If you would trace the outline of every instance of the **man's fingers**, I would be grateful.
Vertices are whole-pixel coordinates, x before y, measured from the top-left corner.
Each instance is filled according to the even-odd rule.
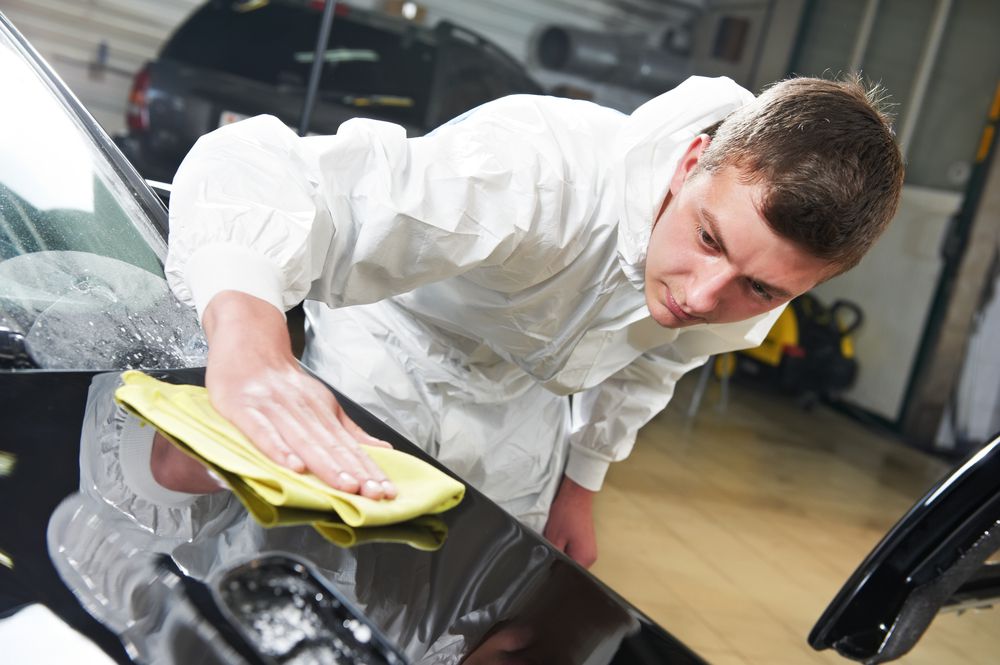
[[[572,559],[585,568],[589,568],[597,562],[597,554],[593,552],[582,551],[577,548],[570,547],[569,549],[565,550],[567,555]]]
[[[334,414],[340,408],[332,396],[325,392],[319,394],[307,392],[298,403],[294,404],[294,412],[300,415],[302,421],[289,425],[296,436],[310,443],[298,447],[306,459],[307,465],[316,475],[336,488],[357,493],[374,500],[394,497],[396,493],[394,487],[346,429]]]
[[[360,443],[374,447],[387,448],[391,449],[392,445],[388,442],[370,435],[348,416],[344,410],[338,404],[338,419],[347,431]]]
[[[567,539],[559,534],[551,531],[547,528],[543,531],[543,535],[557,550],[565,552],[567,544]]]
[[[334,448],[332,452],[351,464],[361,482],[360,493],[370,499],[395,498],[395,489],[379,467],[364,451],[353,436],[337,421],[333,427],[340,441],[341,445]]]
[[[370,491],[383,493],[384,498],[391,499],[397,497],[397,490],[394,484],[387,478],[379,467],[363,449],[359,447],[358,451],[363,465],[368,472],[372,481],[379,483],[379,486],[369,485]],[[380,447],[391,448],[389,444],[368,434],[346,414],[338,403],[336,407],[337,420],[348,434],[356,441],[368,445]]]
[[[230,420],[239,429],[273,462],[297,472],[304,472],[306,467],[305,463],[292,449],[285,441],[281,434],[264,414],[254,409],[246,409],[237,412],[237,417]]]
[[[564,534],[559,528],[549,529],[548,523],[543,531],[544,537],[557,549],[561,551],[585,568],[590,568],[597,560],[596,544],[592,543],[583,535],[575,537],[571,534]]]
[[[378,466],[359,444],[378,440],[366,433],[344,413],[341,406],[327,393],[328,399],[318,399],[310,405],[315,411],[319,420],[341,445],[334,445],[331,452],[340,456],[344,463],[354,470],[361,483],[360,494],[372,499],[395,498],[397,492],[395,487]]]
[[[369,435],[344,415],[339,405],[324,385],[295,368],[292,372],[271,374],[267,383],[268,390],[242,391],[218,400],[217,409],[248,437],[263,454],[276,463],[297,472],[309,471],[331,487],[377,500],[396,497],[396,489],[370,457],[364,451],[359,441],[369,445],[386,445]]]
[[[308,470],[330,486],[345,492],[358,493],[361,488],[362,479],[358,475],[356,465],[347,464],[343,455],[335,454],[339,448],[325,444],[330,435],[319,427],[311,410],[296,409],[295,413],[298,417],[291,415],[289,406],[283,405],[272,405],[263,411],[268,418],[280,428],[289,444],[294,446],[294,450],[303,460]]]
[[[592,548],[588,546],[579,546],[571,542],[563,551],[575,561],[585,568],[590,568],[596,562],[597,556],[596,548]]]

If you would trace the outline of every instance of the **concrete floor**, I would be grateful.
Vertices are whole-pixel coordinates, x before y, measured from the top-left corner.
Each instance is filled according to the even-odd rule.
[[[631,458],[613,466],[595,506],[600,556],[593,572],[715,665],[771,665],[850,662],[831,652],[816,653],[805,643],[808,633],[838,589],[887,530],[951,465],[903,445],[821,405],[808,414],[784,399],[742,386],[733,386],[726,412],[717,411],[719,384],[711,385],[694,423],[685,417],[697,376],[683,378],[673,403],[642,431]],[[913,651],[898,662],[910,665],[992,664],[1000,661],[1000,609],[940,615]]]

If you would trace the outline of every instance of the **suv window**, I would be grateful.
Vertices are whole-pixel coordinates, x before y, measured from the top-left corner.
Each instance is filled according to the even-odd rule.
[[[492,51],[493,47],[484,45],[478,37],[469,36],[465,30],[449,25],[438,26],[439,37],[438,92],[435,96],[428,125],[434,128],[467,111],[491,100],[516,92],[541,94],[542,90],[515,65],[503,59],[507,56]]]
[[[177,31],[163,49],[162,57],[194,66],[211,69],[270,85],[304,89],[308,83],[321,17],[319,10],[304,6],[270,3],[248,11],[210,3],[202,8]],[[377,27],[338,14],[333,21],[320,88],[326,96],[358,106],[374,103],[380,106],[400,109],[400,116],[416,121],[423,119],[434,68],[434,49],[415,27],[394,29]]]
[[[0,328],[23,337],[29,355],[39,367],[63,369],[103,369],[169,367],[201,364],[206,348],[193,311],[180,305],[173,297],[164,278],[162,262],[166,249],[162,238],[80,120],[48,87],[7,38],[0,34],[0,87],[4,92],[4,104],[0,105],[0,144],[5,152],[0,164]]]

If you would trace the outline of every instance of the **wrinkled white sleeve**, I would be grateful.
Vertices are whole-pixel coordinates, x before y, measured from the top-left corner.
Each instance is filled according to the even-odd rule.
[[[702,365],[708,356],[698,356],[685,361],[670,358],[667,353],[648,352],[639,357],[628,366],[595,387],[573,396],[570,448],[565,475],[584,488],[594,491],[600,490],[610,464],[625,459],[633,448],[638,430],[665,407],[673,395],[675,384],[685,373]]]
[[[758,346],[786,307],[782,305],[770,311],[741,322],[717,324],[701,329],[686,329],[673,342],[640,355],[630,364],[592,388],[574,395],[569,454],[565,474],[584,488],[596,491],[600,489],[610,463],[625,459],[633,448],[638,430],[664,408],[672,397],[676,383],[684,374],[702,365],[713,355]]]
[[[215,293],[231,289],[252,294],[286,310],[309,296],[334,307],[372,302],[485,265],[501,265],[529,233],[554,215],[538,194],[561,168],[540,145],[552,144],[535,102],[516,96],[482,107],[425,137],[407,139],[401,126],[365,119],[350,120],[333,136],[300,138],[273,116],[260,116],[221,128],[201,138],[180,167],[172,189],[167,277],[178,298],[197,307],[200,316]]]

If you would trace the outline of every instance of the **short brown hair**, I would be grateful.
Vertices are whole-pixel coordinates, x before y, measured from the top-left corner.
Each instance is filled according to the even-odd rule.
[[[765,194],[759,210],[774,231],[821,259],[828,260],[838,274],[856,265],[886,228],[897,208],[904,176],[903,160],[894,138],[889,118],[882,108],[882,91],[878,86],[866,87],[859,76],[852,75],[840,81],[801,77],[784,80],[769,87],[752,103],[732,113],[718,127],[698,166],[710,172],[730,165],[738,168],[745,183],[765,183]]]

